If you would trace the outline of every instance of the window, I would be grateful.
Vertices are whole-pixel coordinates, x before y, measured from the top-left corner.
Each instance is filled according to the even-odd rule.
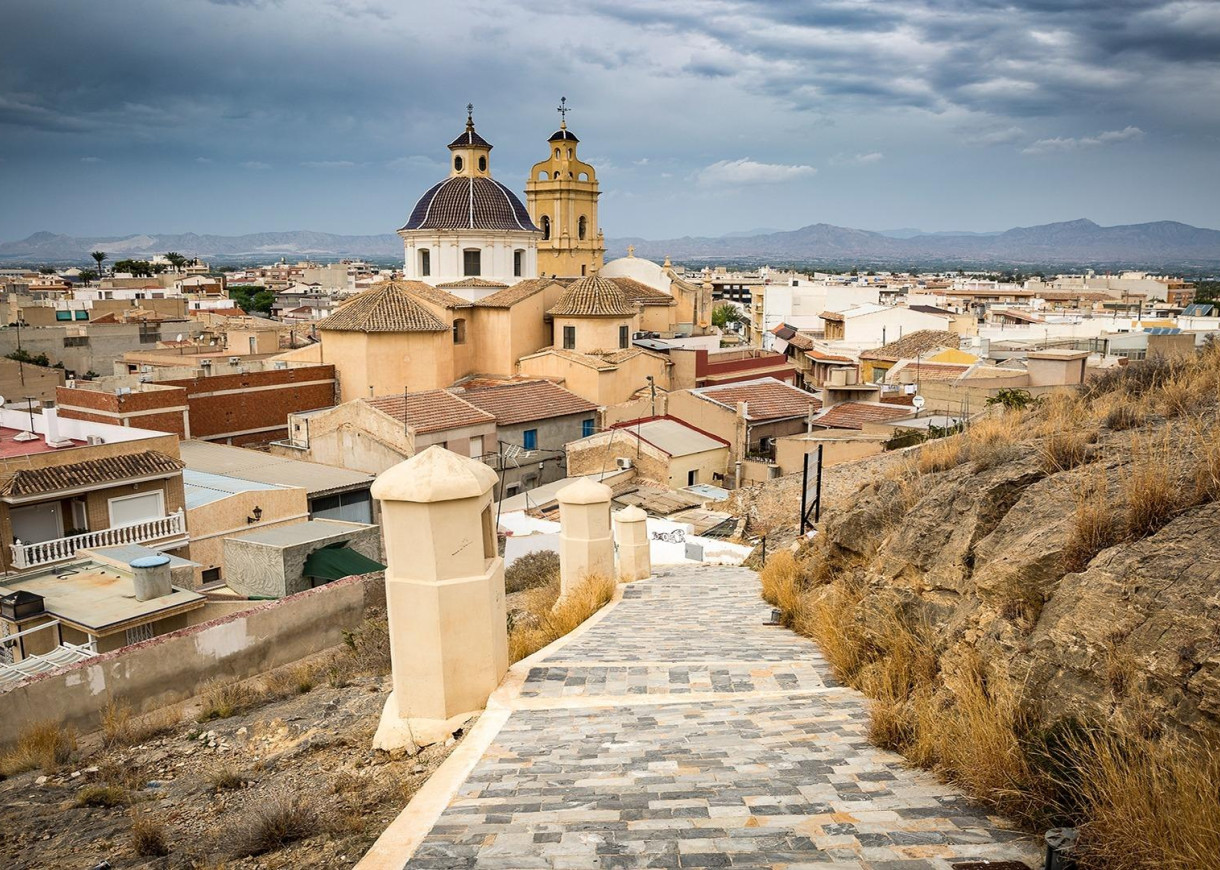
[[[629,325],[621,325],[619,328],[619,346],[621,350],[629,347]]]
[[[594,423],[595,423],[594,419],[590,418],[582,421],[582,437],[588,437],[594,434],[595,428]]]
[[[218,567],[204,569],[201,574],[201,585],[216,583],[221,582],[221,569]]]
[[[519,249],[514,251],[513,260],[513,273],[515,277],[521,277],[523,273],[523,267],[524,251]]]
[[[466,320],[462,318],[456,318],[453,323],[453,340],[455,344],[464,344],[466,340]]]
[[[110,527],[134,524],[164,517],[164,493],[160,490],[134,495],[108,499]]]
[[[89,316],[88,311],[84,310],[78,310],[74,312],[75,320],[82,321],[87,321]]]
[[[477,458],[483,455],[484,451],[484,440],[483,436],[474,436],[470,438],[469,447],[469,454],[471,458]]]
[[[58,321],[70,321],[72,318],[72,312],[65,310],[57,310],[55,313],[55,319]]]
[[[151,623],[146,623],[126,630],[125,635],[126,644],[130,645],[145,641],[150,640],[154,637],[153,627]]]
[[[568,147],[567,151],[567,155],[570,160],[573,156],[573,149]]]
[[[486,172],[487,168],[487,158],[484,156],[480,156],[478,162],[478,167],[481,172]]]
[[[578,221],[578,238],[582,240],[586,239],[587,231],[587,218],[582,215]]]
[[[419,251],[419,272],[420,276],[430,276],[430,250],[425,249]]]
[[[688,471],[687,478],[687,486],[692,486],[698,483],[698,469],[693,469]]]
[[[523,432],[523,447],[527,450],[537,450],[537,429],[530,429]]]
[[[481,273],[481,251],[478,249],[465,249],[463,253],[464,267],[463,276],[479,276]]]
[[[557,159],[561,157],[561,151],[559,148],[555,148],[554,151],[554,157]]]
[[[544,215],[541,220],[542,224],[543,240],[549,240],[551,237],[551,224],[549,216]]]
[[[582,264],[581,269],[581,277],[586,276],[587,272],[587,266],[584,264]]]
[[[368,488],[310,500],[310,519],[333,519],[367,524],[372,522],[373,515],[371,494]]]
[[[575,349],[575,326],[563,326],[563,348],[566,349],[571,350]]]
[[[463,162],[461,156],[454,156],[454,169],[457,171],[461,171],[463,166]]]

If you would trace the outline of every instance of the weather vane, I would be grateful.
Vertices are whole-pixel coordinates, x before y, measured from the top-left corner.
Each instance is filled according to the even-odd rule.
[[[468,124],[472,124],[473,103],[468,103],[467,107],[468,115]]]
[[[566,113],[571,110],[566,105],[566,95],[561,98],[561,104],[557,110],[561,115],[561,125],[566,126]]]

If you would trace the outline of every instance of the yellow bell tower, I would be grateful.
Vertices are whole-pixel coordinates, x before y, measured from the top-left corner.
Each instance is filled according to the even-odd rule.
[[[534,224],[542,230],[542,237],[538,244],[538,275],[543,276],[571,277],[596,274],[603,265],[605,248],[603,235],[598,224],[597,203],[600,193],[594,167],[578,160],[576,152],[579,139],[566,128],[566,96],[558,109],[561,115],[561,127],[549,139],[550,154],[547,159],[534,165],[526,186],[527,209]]]

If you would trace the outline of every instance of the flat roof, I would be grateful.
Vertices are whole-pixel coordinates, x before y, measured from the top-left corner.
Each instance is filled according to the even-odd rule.
[[[185,499],[185,506],[189,509],[199,507],[231,496],[241,492],[276,490],[286,488],[278,485],[231,476],[198,471],[188,468],[183,470],[183,480]]]
[[[0,586],[0,596],[22,590],[42,596],[48,613],[90,634],[104,635],[141,623],[162,619],[177,612],[195,609],[204,605],[205,596],[195,592],[176,588],[168,595],[144,601],[137,601],[131,573],[93,559],[65,565],[35,573],[6,578]]]
[[[181,457],[190,470],[276,485],[305,488],[311,497],[338,492],[370,488],[374,476],[344,468],[268,454],[260,451],[195,440],[183,440],[180,445]]]
[[[727,447],[727,442],[704,433],[675,419],[663,418],[655,418],[637,423],[623,424],[614,427],[634,434],[644,441],[663,451],[671,457],[685,456]]]
[[[305,522],[279,526],[251,532],[245,534],[228,536],[234,539],[271,546],[282,547],[306,543],[343,534],[356,532],[373,527],[365,524],[326,520],[310,520]]]
[[[61,448],[52,447],[47,445],[44,436],[40,434],[29,440],[17,440],[16,436],[20,434],[23,430],[0,426],[0,459],[6,459],[21,456],[55,452],[59,450],[85,446],[85,441],[71,440],[71,444]]]

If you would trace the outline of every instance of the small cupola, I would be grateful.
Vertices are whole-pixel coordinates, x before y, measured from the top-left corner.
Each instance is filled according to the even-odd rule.
[[[490,151],[493,146],[482,138],[475,130],[473,122],[473,104],[467,104],[468,116],[465,130],[448,146],[451,153],[451,177],[490,177]]]

